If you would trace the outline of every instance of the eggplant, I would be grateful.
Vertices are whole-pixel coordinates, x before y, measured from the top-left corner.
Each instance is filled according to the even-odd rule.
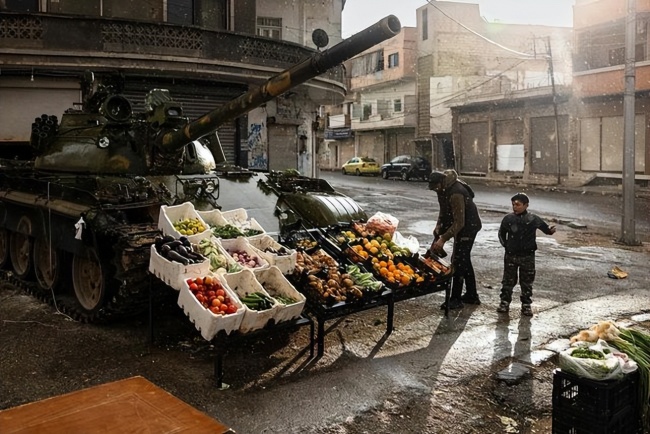
[[[169,235],[165,235],[161,238],[163,239],[163,243],[166,243],[171,242],[176,240],[173,236]]]
[[[189,255],[188,253],[188,249],[184,246],[182,245],[178,245],[174,250],[178,253],[187,258],[192,259]]]
[[[188,258],[186,258],[174,250],[170,250],[167,254],[167,258],[170,260],[178,262],[183,264],[184,265],[189,265],[190,263]]]
[[[179,239],[186,248],[192,248],[191,243],[187,237],[185,236],[181,236]]]
[[[158,249],[160,253],[166,256],[167,253],[172,250],[169,244],[164,244],[159,248],[161,249]]]
[[[164,245],[168,245],[172,250],[175,250],[177,247],[182,245],[182,242],[179,240],[174,240],[164,244]]]

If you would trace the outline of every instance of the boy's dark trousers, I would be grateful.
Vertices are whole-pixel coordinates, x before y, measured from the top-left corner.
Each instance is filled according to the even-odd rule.
[[[454,246],[453,250],[452,263],[454,270],[450,299],[460,300],[462,293],[463,283],[465,283],[466,293],[469,298],[478,298],[475,275],[471,259],[471,251],[477,234],[469,236],[463,236],[454,241]]]
[[[512,300],[513,289],[519,279],[521,290],[521,294],[520,298],[522,305],[530,305],[532,302],[532,287],[535,277],[535,254],[521,255],[510,255],[506,253],[504,257],[504,269],[500,299],[509,304]]]

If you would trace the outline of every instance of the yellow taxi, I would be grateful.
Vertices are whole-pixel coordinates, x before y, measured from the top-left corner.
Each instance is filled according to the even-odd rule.
[[[368,157],[354,157],[346,162],[342,167],[342,173],[345,175],[350,174],[354,174],[358,176],[366,174],[369,175],[378,176],[380,172],[380,167],[377,163],[375,159]]]

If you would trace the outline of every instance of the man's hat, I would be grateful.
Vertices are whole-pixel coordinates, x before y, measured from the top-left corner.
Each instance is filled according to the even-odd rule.
[[[440,184],[442,185],[446,177],[446,175],[442,172],[438,171],[434,171],[432,172],[431,172],[428,178],[428,186],[430,190],[433,190],[436,185]]]

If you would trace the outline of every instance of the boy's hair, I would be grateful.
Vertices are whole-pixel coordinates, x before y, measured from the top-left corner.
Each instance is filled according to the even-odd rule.
[[[527,195],[524,193],[516,193],[511,199],[512,202],[517,201],[518,201],[524,204],[528,204],[529,203],[529,199]]]

